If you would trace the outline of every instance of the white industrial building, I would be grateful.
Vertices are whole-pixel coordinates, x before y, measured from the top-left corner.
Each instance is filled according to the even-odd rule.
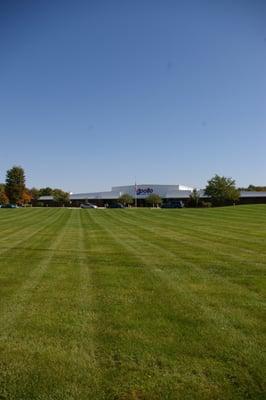
[[[98,205],[104,205],[118,200],[120,196],[124,194],[128,194],[137,199],[138,205],[144,204],[145,198],[152,194],[156,194],[160,196],[163,200],[167,200],[174,199],[184,200],[188,199],[193,189],[192,187],[177,184],[177,185],[144,184],[143,184],[139,185],[116,186],[112,187],[111,191],[70,194],[70,201],[72,205],[77,206],[87,201],[94,203]],[[41,196],[38,200],[50,205],[53,201],[53,196]]]
[[[137,205],[145,205],[145,199],[151,194],[156,194],[160,196],[164,203],[171,203],[182,200],[186,204],[189,199],[190,195],[194,188],[187,186],[178,184],[174,185],[146,184],[137,185],[115,186],[109,191],[71,194],[69,195],[71,206],[79,206],[86,201],[100,206],[109,205],[118,201],[119,197],[124,194],[128,194],[137,199]],[[266,192],[245,191],[241,191],[240,194],[239,204],[266,203]],[[52,196],[41,196],[38,200],[45,205],[56,205]],[[207,199],[207,195],[204,195],[204,190],[199,191],[201,199]]]
[[[121,195],[125,194],[129,194],[134,197],[136,196],[140,199],[144,199],[151,194],[156,194],[163,198],[177,198],[188,195],[188,197],[194,188],[182,185],[170,185],[148,184],[143,184],[141,185],[115,186],[110,190],[112,191],[87,193],[71,194],[70,197],[71,200],[88,199],[118,199]]]

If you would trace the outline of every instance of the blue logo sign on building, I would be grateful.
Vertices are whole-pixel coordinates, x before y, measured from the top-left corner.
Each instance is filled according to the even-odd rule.
[[[151,188],[137,188],[136,193],[138,195],[144,195],[151,194],[153,193],[153,189]]]

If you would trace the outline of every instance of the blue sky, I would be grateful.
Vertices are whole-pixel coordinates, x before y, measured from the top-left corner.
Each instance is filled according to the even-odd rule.
[[[266,1],[164,0],[107,1],[59,0],[1,0],[0,8],[0,181],[4,181],[6,169],[15,164],[22,165],[26,171],[28,187],[52,186],[75,192],[80,191],[108,190],[110,186],[134,183],[135,177],[139,183],[178,183],[203,187],[208,179],[215,173],[233,177],[239,185],[266,184]]]

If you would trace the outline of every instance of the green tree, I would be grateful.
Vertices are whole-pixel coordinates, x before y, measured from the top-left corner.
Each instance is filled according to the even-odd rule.
[[[205,194],[210,198],[213,205],[218,206],[235,203],[239,198],[240,193],[238,189],[236,189],[235,182],[232,178],[228,178],[223,176],[220,176],[216,174],[213,178],[208,181],[205,190]]]
[[[58,205],[63,206],[67,205],[69,202],[69,193],[62,191],[64,190],[58,189],[54,189],[52,193],[54,200]]]
[[[21,201],[23,193],[24,193],[25,189],[25,176],[24,169],[19,166],[15,166],[6,172],[6,177],[5,192],[10,202],[15,204]]]
[[[5,190],[5,186],[4,184],[0,184],[0,204],[3,205],[8,204],[9,200],[6,194]]]
[[[133,204],[134,200],[132,196],[126,193],[122,195],[119,198],[119,202],[123,204],[125,206],[127,206]]]
[[[159,206],[162,202],[162,200],[160,196],[156,194],[150,194],[145,200],[147,204],[153,206],[151,207]]]
[[[32,200],[33,202],[37,202],[40,196],[40,192],[37,188],[33,187],[34,188],[29,189],[30,195],[31,193]]]
[[[46,188],[40,188],[39,191],[39,197],[42,196],[52,196],[53,194],[53,189],[49,187],[44,187]]]
[[[198,190],[194,189],[193,190],[189,197],[189,205],[192,207],[198,207],[200,203],[200,194]]]

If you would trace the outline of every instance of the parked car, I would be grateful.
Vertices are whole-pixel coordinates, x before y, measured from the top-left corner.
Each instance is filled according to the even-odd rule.
[[[111,205],[110,203],[109,208],[125,208],[125,206],[123,204],[119,203],[114,203],[112,204]]]
[[[4,204],[6,205],[2,205],[1,208],[10,208],[15,209],[13,208],[18,208],[20,207],[14,204]]]
[[[95,205],[90,203],[84,203],[86,204],[82,204],[81,203],[80,208],[88,209],[86,208],[93,208],[94,209],[99,208]]]
[[[177,202],[170,203],[166,203],[161,206],[161,208],[182,208],[184,207],[184,203],[181,201],[175,201]]]

